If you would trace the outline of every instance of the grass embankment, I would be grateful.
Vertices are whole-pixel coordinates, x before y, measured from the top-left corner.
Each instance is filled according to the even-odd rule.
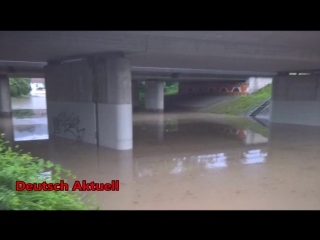
[[[240,115],[246,113],[255,107],[259,104],[271,97],[271,84],[270,84],[265,87],[259,90],[258,92],[248,95],[241,96],[231,100],[223,102],[216,107],[215,107],[210,111],[211,113],[220,114]]]

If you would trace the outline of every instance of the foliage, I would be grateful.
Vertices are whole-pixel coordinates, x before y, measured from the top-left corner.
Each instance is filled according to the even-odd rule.
[[[164,94],[167,95],[173,95],[178,93],[179,85],[179,83],[177,82],[165,82],[164,85]],[[145,82],[141,82],[139,88],[139,99],[141,104],[143,105],[145,101]]]
[[[11,78],[9,79],[10,93],[12,97],[21,97],[30,93],[31,89],[30,83],[30,79],[22,78]]]
[[[143,105],[145,102],[145,82],[140,82],[139,85],[139,97],[140,105]]]
[[[226,100],[228,101],[223,102],[216,107],[215,106],[211,112],[211,113],[236,115],[243,114],[249,111],[255,107],[259,104],[271,97],[271,84],[270,84],[255,93],[248,95],[241,96],[233,99],[230,101]]]
[[[173,95],[178,93],[179,89],[179,83],[177,82],[165,82],[164,89],[166,95]]]
[[[56,165],[49,161],[45,161],[41,159],[34,157],[29,153],[22,153],[18,145],[14,151],[4,139],[4,134],[1,134],[0,141],[0,209],[7,210],[87,210],[96,208],[92,197],[85,202],[81,196],[77,192],[57,191],[16,191],[16,181],[24,181],[28,183],[41,183],[45,180],[38,175],[49,170],[52,174],[52,179],[46,180],[47,183],[59,183],[62,179],[61,174],[65,173],[68,177],[72,176],[71,172],[64,169],[59,165]]]

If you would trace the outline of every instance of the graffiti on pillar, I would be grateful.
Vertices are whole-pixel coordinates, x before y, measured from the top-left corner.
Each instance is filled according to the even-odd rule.
[[[68,114],[64,112],[61,112],[57,117],[53,117],[52,122],[53,120],[53,134],[57,135],[61,135],[72,138],[82,141],[84,136],[85,130],[85,128],[81,128],[80,125],[80,120],[79,116],[75,115],[74,113]]]

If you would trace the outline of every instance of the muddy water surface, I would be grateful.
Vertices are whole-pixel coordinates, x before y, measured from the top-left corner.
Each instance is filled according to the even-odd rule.
[[[134,149],[129,151],[117,151],[93,146],[88,144],[55,138],[38,140],[33,137],[48,134],[46,128],[45,113],[26,119],[1,120],[1,130],[6,132],[13,138],[21,140],[21,132],[16,130],[18,126],[38,126],[37,130],[24,132],[25,139],[30,136],[29,141],[18,141],[21,147],[37,156],[45,158],[61,164],[66,168],[72,170],[79,180],[83,180],[108,183],[112,180],[120,180],[120,192],[96,192],[98,203],[104,209],[294,209],[320,209],[320,147],[320,128],[273,124],[266,126],[244,118],[233,118],[207,114],[193,113],[169,113],[163,114],[141,113],[134,114]]]

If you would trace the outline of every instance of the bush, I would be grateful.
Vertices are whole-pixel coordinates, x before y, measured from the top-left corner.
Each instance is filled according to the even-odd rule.
[[[16,191],[16,181],[24,181],[28,183],[40,183],[45,180],[38,175],[49,170],[52,176],[50,180],[46,180],[47,183],[59,183],[61,179],[62,181],[61,174],[66,172],[66,176],[72,176],[70,171],[63,169],[60,165],[56,165],[49,161],[45,161],[42,159],[32,157],[30,153],[25,154],[20,150],[13,150],[4,139],[4,134],[1,134],[0,139],[0,209],[3,210],[88,210],[97,208],[93,201],[94,201],[93,197],[88,198],[86,202],[77,192],[57,191]],[[17,145],[16,149],[20,148]]]
[[[20,78],[11,78],[9,79],[10,93],[12,97],[19,97],[24,95],[28,95],[30,93],[31,89],[30,83],[30,79]]]
[[[166,95],[171,95],[178,94],[179,88],[179,83],[177,82],[165,82],[164,87],[164,91]]]

